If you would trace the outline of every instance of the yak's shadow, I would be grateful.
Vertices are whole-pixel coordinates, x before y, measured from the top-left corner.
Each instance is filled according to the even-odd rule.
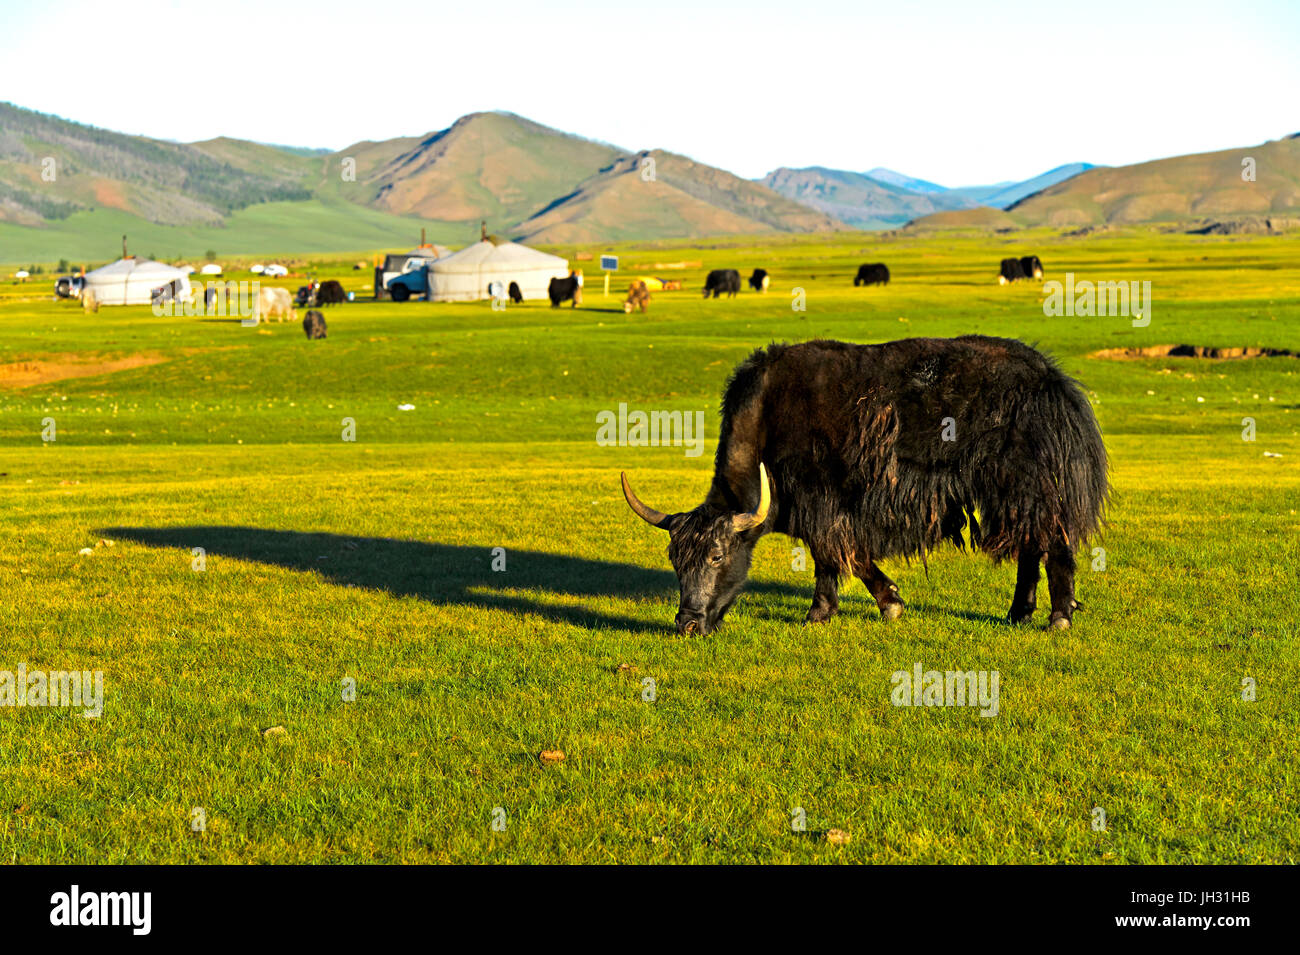
[[[232,526],[120,527],[101,529],[103,536],[154,546],[185,549],[203,548],[206,556],[219,555],[317,573],[332,583],[425,600],[431,603],[537,615],[558,622],[589,629],[614,628],[640,632],[669,631],[677,602],[677,580],[673,573],[629,564],[507,548],[502,556],[493,553],[493,545],[468,546],[389,538],[376,538]],[[657,623],[604,613],[563,598],[653,598],[660,604]],[[757,593],[799,594],[801,589],[785,585],[754,582],[749,589]],[[555,602],[530,596],[523,591],[539,591],[561,600]],[[494,560],[503,557],[505,570],[493,570]]]

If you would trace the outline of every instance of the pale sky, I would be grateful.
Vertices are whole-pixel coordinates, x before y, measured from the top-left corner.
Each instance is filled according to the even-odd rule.
[[[780,166],[820,165],[862,171],[881,165],[949,186],[1023,179],[1072,160],[1117,165],[1176,154],[1248,146],[1300,130],[1300,0],[1025,2],[799,0],[592,2],[588,0],[471,0],[365,4],[352,0],[173,0],[0,1],[0,100],[108,129],[188,142],[223,135],[266,142],[331,148],[442,129],[467,112],[503,108],[556,128],[632,149],[664,148],[751,178]]]

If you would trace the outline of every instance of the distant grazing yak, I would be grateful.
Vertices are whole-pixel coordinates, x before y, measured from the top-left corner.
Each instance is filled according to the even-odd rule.
[[[302,324],[306,337],[310,340],[323,339],[327,337],[326,321],[322,313],[318,311],[312,310],[307,312],[303,320]]]
[[[735,369],[724,390],[713,480],[703,504],[682,513],[663,513],[641,502],[623,474],[624,499],[640,518],[670,534],[668,554],[681,586],[676,626],[679,633],[705,635],[716,627],[745,584],[753,549],[763,534],[779,532],[804,541],[815,563],[815,588],[807,622],[822,622],[837,613],[839,580],[852,575],[862,579],[887,621],[904,611],[897,587],[876,561],[920,557],[946,540],[964,549],[967,530],[971,547],[1018,566],[1008,621],[1027,624],[1035,612],[1041,564],[1045,561],[1051,605],[1049,628],[1068,629],[1078,606],[1074,592],[1075,554],[1100,527],[1108,489],[1108,463],[1103,440],[1086,394],[1052,359],[1017,340],[971,335],[953,339],[916,338],[871,346],[823,340],[761,347]]]
[[[1000,263],[999,283],[1003,285],[1027,278],[1021,260],[1017,258],[1004,258]]]
[[[516,304],[522,304],[524,300],[519,285],[514,281],[510,281],[508,288],[508,296],[511,303]]]
[[[768,290],[770,282],[770,277],[766,270],[760,268],[756,268],[748,281],[750,286],[757,292],[764,293]]]
[[[636,279],[630,283],[628,294],[624,304],[624,311],[629,314],[635,309],[643,313],[647,311],[647,306],[651,299],[648,288],[644,280]]]
[[[854,280],[854,286],[867,285],[888,285],[890,280],[890,272],[886,265],[881,263],[861,265]]]
[[[704,297],[718,298],[721,294],[725,293],[730,297],[734,297],[740,291],[741,283],[739,272],[734,269],[722,269],[709,272],[705,282]]]
[[[338,304],[345,302],[348,298],[340,282],[333,280],[326,280],[318,285],[315,291],[315,304],[323,306]]]
[[[582,279],[581,275],[571,272],[567,278],[551,278],[548,288],[548,294],[552,307],[558,307],[563,301],[571,301],[574,308],[581,303]]]

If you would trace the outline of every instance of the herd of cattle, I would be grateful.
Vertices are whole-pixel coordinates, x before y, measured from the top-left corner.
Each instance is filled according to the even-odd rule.
[[[313,281],[298,289],[296,298],[291,298],[287,288],[260,287],[253,313],[261,320],[296,321],[295,305],[312,307],[334,305],[349,301],[341,282],[332,279],[321,282]],[[1045,276],[1041,259],[1036,255],[1001,259],[998,282],[1003,285],[1023,280],[1040,280]],[[707,274],[703,289],[704,298],[735,297],[741,290],[741,275],[737,269],[714,269]],[[566,278],[551,278],[547,295],[553,308],[569,301],[574,308],[582,303],[583,278],[580,272],[571,272]],[[891,277],[889,268],[882,262],[860,265],[853,281],[854,286],[888,285]],[[651,298],[649,286],[643,279],[635,279],[630,283],[623,311],[645,313]],[[304,332],[309,339],[326,338],[326,324],[322,312],[311,310],[303,321]],[[523,297],[519,285],[512,281],[506,289],[498,282],[490,289],[493,299],[508,299],[515,304],[523,303]],[[755,268],[747,280],[748,287],[760,294],[767,293],[772,277],[764,268]],[[215,306],[221,296],[220,286],[209,285],[204,292],[205,306]],[[83,304],[88,310],[98,310],[93,294],[88,291],[83,296]],[[680,288],[680,282],[664,283],[664,288]],[[232,285],[226,294],[239,294]]]
[[[1001,261],[998,282],[1004,285],[1012,282],[1029,279],[1041,280],[1044,274],[1041,260],[1036,254],[1017,258],[1006,258]],[[741,273],[735,269],[714,269],[707,274],[703,288],[703,298],[735,297],[742,289]],[[547,291],[553,308],[569,301],[574,308],[582,303],[582,275],[572,271],[567,278],[552,278]],[[860,265],[853,281],[854,287],[890,284],[890,269],[883,263],[869,263]],[[627,313],[638,311],[644,314],[651,299],[649,288],[643,279],[634,279],[629,286],[623,309]],[[755,268],[747,281],[750,288],[760,294],[768,292],[771,276],[764,268]],[[510,301],[517,303],[523,302],[517,286],[513,281],[510,285]]]

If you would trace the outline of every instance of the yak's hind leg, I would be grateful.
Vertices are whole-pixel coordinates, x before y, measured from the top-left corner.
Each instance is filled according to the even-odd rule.
[[[1037,548],[1027,545],[1018,556],[1017,577],[1013,600],[1007,619],[1011,624],[1021,624],[1030,622],[1036,609],[1037,590],[1040,577],[1040,566],[1043,555]]]
[[[813,623],[823,622],[838,613],[839,568],[834,562],[824,556],[820,557],[814,553],[815,573],[815,589],[812,606],[806,616],[806,622]]]
[[[1073,551],[1062,539],[1052,544],[1047,555],[1046,567],[1051,605],[1051,613],[1049,619],[1049,628],[1067,629],[1071,626],[1073,613],[1078,607],[1074,594],[1074,576],[1076,565]]]
[[[905,604],[898,595],[898,586],[876,566],[868,554],[860,551],[855,558],[854,572],[864,583],[876,601],[883,620],[891,621],[901,617]]]

